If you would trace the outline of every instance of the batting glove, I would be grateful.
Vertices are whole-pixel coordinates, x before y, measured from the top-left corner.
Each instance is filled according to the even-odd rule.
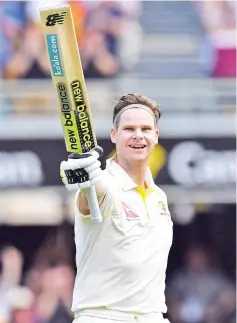
[[[96,151],[92,151],[91,153],[79,155],[78,158],[71,158],[69,157],[67,161],[62,161],[60,165],[60,175],[64,184],[69,191],[78,190],[78,189],[83,190],[88,188],[97,183],[101,180],[102,171],[100,162],[98,159],[100,154]]]

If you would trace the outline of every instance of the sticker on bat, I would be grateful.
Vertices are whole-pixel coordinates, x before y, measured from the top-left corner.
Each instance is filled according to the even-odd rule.
[[[64,76],[63,69],[61,61],[59,48],[58,39],[56,34],[46,34],[46,38],[48,51],[53,75],[56,76]]]

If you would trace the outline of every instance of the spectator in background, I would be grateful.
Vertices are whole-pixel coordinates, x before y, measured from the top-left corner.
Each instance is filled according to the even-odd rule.
[[[175,274],[174,275],[168,285],[168,301],[172,323],[232,323],[231,317],[235,312],[235,289],[233,284],[225,277],[221,271],[214,267],[213,255],[201,246],[194,245],[189,248],[186,255],[185,267]]]
[[[22,273],[23,269],[23,254],[13,246],[9,245],[2,248],[0,255],[1,266],[0,287],[0,323],[11,323],[14,316],[13,323],[22,323],[19,321],[19,317],[24,318],[24,323],[33,323],[30,319],[29,313],[29,309],[33,300],[31,291],[27,288],[21,286]],[[26,320],[28,316],[29,320]]]
[[[72,295],[74,280],[74,273],[71,267],[67,265],[59,264],[57,266],[46,268],[41,272],[39,286],[36,280],[33,284],[32,280],[30,285],[37,283],[39,289],[36,295],[35,293],[35,300],[33,306],[33,311],[36,322],[47,323],[55,323],[59,322],[64,323],[71,323],[72,319],[72,315],[70,311],[71,303],[72,299]]]
[[[87,27],[84,45],[81,49],[81,54],[82,62],[85,78],[111,78],[117,76],[119,72],[119,64],[118,60],[114,55],[109,52],[104,35],[102,32],[92,26],[91,27]]]
[[[1,23],[0,34],[0,76],[2,76],[6,65],[13,54],[14,48],[18,42],[23,26],[25,17],[24,12],[25,7],[23,2],[19,2],[13,1],[9,2],[1,1],[0,4],[0,19]]]
[[[5,67],[4,73],[6,78],[16,78],[29,79],[46,78],[50,76],[49,63],[45,47],[44,39],[41,31],[39,27],[35,22],[31,20],[27,20],[24,27],[24,32],[22,32],[18,43],[15,48],[14,52],[11,58],[8,62]]]
[[[118,3],[123,13],[123,23],[122,30],[119,42],[119,55],[121,63],[123,70],[127,72],[131,71],[136,64],[139,60],[139,58],[142,46],[142,40],[143,34],[142,29],[139,22],[139,19],[141,11],[142,1],[122,1]]]
[[[34,293],[34,301],[32,309],[36,323],[72,323],[72,314],[70,311],[72,300],[72,296],[75,274],[73,269],[70,264],[72,255],[72,244],[68,243],[66,246],[64,241],[71,241],[68,237],[70,230],[65,223],[54,230],[50,231],[37,253],[33,264],[26,276],[25,282],[27,287]]]
[[[23,275],[23,265],[24,261],[22,253],[13,246],[7,246],[3,248],[0,254],[1,267],[0,284],[0,323],[72,323],[72,313],[70,312],[75,273],[73,268],[70,264],[71,253],[70,242],[66,246],[64,241],[68,241],[69,230],[67,225],[62,225],[49,233],[45,240],[38,251],[31,267],[25,275]]]
[[[85,3],[82,2],[84,1],[70,1],[68,2],[71,8],[73,18],[75,29],[77,40],[79,46],[83,46],[83,44],[85,40],[85,30],[86,26],[85,25],[87,13],[87,8]]]
[[[96,28],[104,34],[107,46],[109,52],[117,57],[118,53],[118,47],[119,39],[121,35],[122,31],[123,19],[123,13],[117,1],[110,1],[102,0],[97,2],[97,4],[95,7],[90,9],[88,13],[87,20],[88,27],[92,26]]]
[[[122,29],[122,11],[119,9],[116,1],[99,1],[94,5],[89,7],[86,23],[85,40],[81,49],[82,59],[85,77],[88,78],[110,78],[118,75],[120,68],[120,64],[118,54],[119,39]]]
[[[201,18],[206,34],[206,38],[201,51],[201,60],[204,67],[210,76],[219,77],[236,77],[236,13],[235,15],[236,7],[236,2],[231,0],[219,0],[217,1],[195,1],[195,5]]]

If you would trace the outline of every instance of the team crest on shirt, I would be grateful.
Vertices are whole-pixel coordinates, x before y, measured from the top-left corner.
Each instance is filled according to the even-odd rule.
[[[168,211],[166,206],[164,202],[163,201],[159,201],[158,204],[158,209],[161,215],[169,215],[169,211]]]
[[[139,215],[138,215],[131,210],[123,201],[122,204],[124,211],[126,215],[127,221],[134,221],[139,220]]]

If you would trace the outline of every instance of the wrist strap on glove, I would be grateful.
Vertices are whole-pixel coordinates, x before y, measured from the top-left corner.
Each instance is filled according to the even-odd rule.
[[[65,170],[65,174],[67,178],[68,184],[73,184],[80,183],[80,184],[85,182],[89,180],[89,175],[85,170],[81,168],[82,169],[72,170]]]

